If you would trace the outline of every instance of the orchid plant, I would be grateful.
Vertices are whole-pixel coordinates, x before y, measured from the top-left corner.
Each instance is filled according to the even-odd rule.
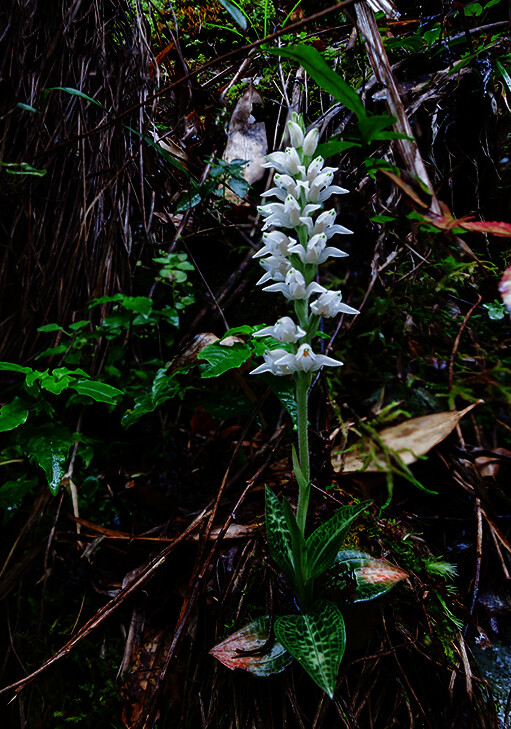
[[[339,367],[343,362],[314,351],[312,344],[322,318],[332,318],[341,313],[356,315],[359,311],[343,303],[341,291],[328,290],[317,281],[319,266],[328,259],[346,257],[346,253],[327,243],[337,234],[347,235],[353,232],[336,223],[336,209],[321,210],[333,194],[345,194],[347,190],[332,183],[337,168],[324,167],[324,159],[316,153],[319,133],[316,127],[306,134],[302,117],[294,113],[288,124],[291,147],[268,155],[264,167],[275,170],[274,186],[262,196],[277,198],[277,202],[266,202],[257,209],[264,219],[263,246],[255,255],[265,272],[258,282],[266,292],[282,294],[293,307],[292,316],[283,316],[272,326],[259,329],[252,336],[269,338],[263,363],[252,371],[253,376],[267,372],[280,377],[292,377],[296,388],[298,451],[293,447],[293,466],[298,488],[296,514],[286,496],[281,502],[267,486],[265,497],[266,531],[270,554],[294,590],[299,614],[276,617],[274,624],[274,638],[269,648],[265,633],[273,627],[268,617],[258,619],[210,651],[230,668],[241,667],[260,675],[282,670],[294,657],[323,690],[333,699],[338,669],[346,644],[344,620],[339,606],[332,601],[319,598],[314,589],[315,581],[328,570],[336,569],[339,583],[346,583],[348,572],[357,578],[354,601],[371,599],[385,592],[407,574],[383,560],[375,560],[360,552],[339,550],[352,522],[368,506],[369,502],[343,507],[307,537],[306,528],[311,485],[308,431],[308,397],[314,373],[324,366]]]

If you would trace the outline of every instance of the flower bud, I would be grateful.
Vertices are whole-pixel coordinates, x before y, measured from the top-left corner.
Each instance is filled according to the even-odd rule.
[[[319,136],[319,131],[317,128],[313,128],[305,137],[302,147],[302,151],[305,156],[312,156],[315,152],[318,144]]]

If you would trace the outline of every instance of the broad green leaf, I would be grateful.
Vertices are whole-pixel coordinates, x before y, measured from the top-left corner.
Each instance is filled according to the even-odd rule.
[[[314,578],[332,566],[342,543],[346,537],[352,523],[358,515],[368,507],[371,502],[367,501],[357,505],[341,507],[332,518],[318,527],[309,537],[306,544],[307,550],[307,558],[309,573],[307,578]]]
[[[68,388],[73,381],[72,377],[65,375],[60,377],[52,372],[53,373],[44,373],[40,378],[40,384],[41,388],[57,395],[61,394],[64,390]],[[27,385],[28,383],[28,378],[27,379]]]
[[[66,471],[66,464],[70,448],[75,440],[69,430],[61,424],[48,423],[42,426],[26,428],[21,439],[22,448],[27,456],[44,470],[50,490],[53,494],[57,493],[62,479]]]
[[[168,400],[176,396],[181,389],[178,382],[173,379],[173,374],[168,374],[167,368],[162,368],[157,371],[150,392],[143,392],[135,396],[135,403],[132,409],[126,411],[121,420],[122,427],[129,427],[139,420],[142,416],[153,411],[159,406]]]
[[[233,4],[227,0],[219,0],[220,3],[224,8],[231,16],[235,22],[239,25],[242,30],[247,30],[247,21],[245,16],[238,7]]]
[[[275,633],[278,640],[284,647],[302,666],[316,683],[333,699],[339,665],[344,653],[346,640],[344,622],[341,612],[335,604],[328,601],[321,601],[315,604],[314,609],[305,614],[283,616],[276,619],[275,626]]]
[[[206,378],[217,377],[225,372],[229,370],[238,368],[252,356],[252,349],[248,344],[240,343],[236,343],[230,346],[214,343],[203,348],[198,355],[198,359],[206,360],[209,364],[205,366],[201,373],[201,378]]]
[[[327,142],[320,144],[317,148],[317,153],[325,158],[338,154],[355,147],[361,147],[360,142],[332,138]]]
[[[115,405],[119,399],[124,395],[123,391],[106,383],[87,380],[80,380],[71,384],[70,383],[70,388],[76,391],[78,394],[90,397],[96,401],[108,404]]]
[[[291,540],[291,536],[287,527],[285,515],[281,504],[273,492],[267,486],[265,489],[265,506],[266,536],[271,556],[292,584],[294,584],[294,561]]]
[[[319,86],[334,97],[356,115],[359,120],[366,117],[366,111],[357,93],[344,80],[340,75],[334,72],[326,62],[323,57],[315,48],[305,45],[295,45],[282,48],[265,49],[266,53],[282,56],[297,61]]]
[[[45,93],[52,91],[57,91],[59,90],[71,95],[76,96],[93,104],[105,110],[105,107],[100,103],[83,92],[77,89],[69,87],[62,87],[58,86],[56,87],[51,87],[45,90]]]
[[[368,116],[358,122],[359,127],[363,140],[367,143],[374,139],[376,134],[384,129],[386,129],[396,123],[397,119],[395,117],[388,115],[377,115],[373,116]]]
[[[472,16],[476,17],[482,14],[483,9],[480,3],[476,2],[472,2],[464,7],[463,11],[464,11],[465,16]]]
[[[200,187],[196,186],[192,190],[187,192],[181,196],[176,206],[176,212],[184,212],[189,210],[201,203],[202,199],[202,192]]]
[[[248,655],[243,655],[243,652],[252,651],[261,647],[267,642],[270,625],[270,616],[262,616],[234,633],[210,650],[210,654],[231,670],[239,668],[248,671],[254,675],[263,677],[282,672],[292,661],[292,657],[278,641],[274,640],[273,644],[262,654]]]
[[[14,363],[6,362],[0,362],[0,371],[10,371],[19,372],[24,374],[28,374],[32,372],[32,368],[19,365]]]
[[[23,402],[19,398],[15,398],[11,403],[7,404],[0,408],[0,432],[3,432],[15,429],[20,425],[26,422],[29,414],[29,410]]]
[[[73,331],[77,331],[86,327],[90,324],[89,320],[79,320],[69,325],[69,329]]]
[[[353,576],[356,581],[354,597],[354,602],[361,602],[375,599],[386,593],[399,582],[408,577],[408,573],[396,566],[383,559],[376,559],[365,553],[355,550],[341,550],[336,557],[333,571],[337,584],[345,584]]]
[[[37,332],[48,333],[59,331],[64,331],[64,330],[61,326],[56,323],[51,323],[37,328]]]

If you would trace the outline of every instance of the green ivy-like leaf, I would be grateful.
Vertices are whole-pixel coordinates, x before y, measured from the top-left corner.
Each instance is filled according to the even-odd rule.
[[[70,448],[75,440],[69,430],[61,424],[48,423],[42,426],[28,428],[23,434],[21,445],[26,455],[44,470],[50,490],[53,494],[57,493],[66,469],[66,463]]]
[[[320,52],[311,46],[305,45],[295,45],[282,48],[269,49],[265,47],[265,52],[289,58],[298,62],[320,87],[330,94],[355,114],[359,120],[366,117],[366,111],[357,93],[344,80],[341,76],[333,71],[324,59]]]
[[[80,380],[71,384],[68,386],[79,394],[88,396],[98,402],[115,405],[119,399],[123,396],[123,391],[106,383],[87,380]]]
[[[229,370],[239,368],[243,363],[249,359],[252,354],[252,349],[248,344],[236,343],[231,346],[222,345],[214,343],[203,348],[198,355],[198,359],[204,359],[210,364],[204,368],[201,374],[201,378],[206,378],[217,377]]]
[[[271,556],[292,584],[294,583],[294,561],[291,540],[291,536],[287,527],[284,511],[282,506],[275,494],[266,486],[265,493],[265,507],[266,535]]]
[[[340,547],[348,532],[350,525],[359,514],[368,507],[371,502],[367,501],[357,505],[341,507],[334,516],[315,530],[309,537],[306,544],[307,550],[308,578],[314,578],[333,565]]]
[[[278,640],[284,647],[302,666],[316,683],[333,699],[339,666],[345,649],[346,640],[344,622],[341,612],[335,604],[328,601],[319,601],[310,612],[304,614],[283,616],[276,619],[275,626],[275,633]]]
[[[0,432],[3,432],[15,429],[20,425],[26,422],[29,414],[29,410],[24,402],[18,398],[15,398],[12,402],[5,405],[0,409]]]

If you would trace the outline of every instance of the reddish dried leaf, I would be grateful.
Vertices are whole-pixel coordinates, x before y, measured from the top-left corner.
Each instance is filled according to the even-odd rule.
[[[511,237],[511,224],[501,221],[464,221],[461,219],[454,222],[457,222],[459,226],[468,231],[485,233],[486,232],[501,237]]]
[[[261,655],[243,655],[243,652],[261,648],[267,641],[270,622],[269,616],[263,616],[243,627],[210,650],[210,654],[216,658],[224,665],[232,670],[239,668],[258,676],[266,676],[283,671],[291,663],[292,658],[280,643],[275,641],[267,651]]]
[[[399,582],[408,577],[408,573],[397,566],[383,559],[377,559],[357,550],[342,550],[337,554],[336,565],[342,569],[337,574],[340,584],[346,580],[346,571],[350,572],[356,577],[356,584],[354,601],[359,602],[371,600],[381,596],[387,592]]]

